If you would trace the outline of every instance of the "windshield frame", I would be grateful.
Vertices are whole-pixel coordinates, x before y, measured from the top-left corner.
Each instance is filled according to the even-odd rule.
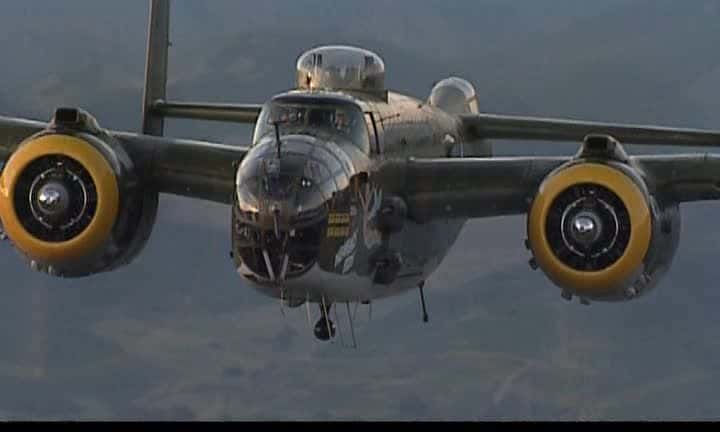
[[[338,98],[330,98],[299,96],[286,96],[272,99],[264,105],[256,123],[253,135],[253,146],[269,135],[275,136],[275,125],[271,122],[273,113],[280,107],[285,107],[310,110],[334,108],[344,110],[349,126],[348,131],[344,132],[332,125],[325,127],[318,125],[309,125],[306,118],[303,125],[293,125],[279,123],[280,135],[301,134],[335,140],[341,145],[351,145],[358,149],[365,154],[370,154],[370,136],[365,119],[364,112],[358,104]]]

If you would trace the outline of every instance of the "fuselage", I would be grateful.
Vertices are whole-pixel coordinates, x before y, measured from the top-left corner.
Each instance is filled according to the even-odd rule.
[[[291,306],[306,302],[361,302],[394,295],[415,287],[436,269],[456,239],[466,220],[440,220],[419,224],[405,218],[390,232],[378,220],[387,200],[402,199],[403,185],[399,178],[375,175],[381,164],[395,159],[476,156],[490,156],[490,146],[485,143],[465,143],[457,116],[429,103],[389,91],[385,97],[361,93],[333,91],[292,91],[276,96],[266,104],[256,126],[253,146],[238,169],[237,194],[233,214],[233,256],[239,273],[262,293],[285,299]],[[341,122],[351,117],[355,119],[350,134],[336,133],[322,121],[332,121],[333,110],[342,110]]]

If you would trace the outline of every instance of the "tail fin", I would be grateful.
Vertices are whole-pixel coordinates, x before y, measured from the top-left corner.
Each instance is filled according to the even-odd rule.
[[[143,113],[142,134],[162,136],[164,132],[164,119],[162,115],[155,115],[153,107],[157,101],[165,101],[166,94],[168,62],[170,7],[170,0],[150,0],[145,81],[143,107]]]
[[[143,111],[142,133],[147,135],[162,136],[164,132],[164,117],[170,117],[188,119],[235,122],[240,123],[255,123],[263,105],[255,104],[241,104],[186,102],[168,101],[166,97],[167,83],[170,15],[170,0],[150,0],[145,81],[143,104]]]

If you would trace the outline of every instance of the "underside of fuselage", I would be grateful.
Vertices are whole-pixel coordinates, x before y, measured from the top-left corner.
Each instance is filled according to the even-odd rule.
[[[312,240],[313,244],[306,255],[299,256],[288,253],[287,264],[284,258],[271,258],[273,252],[285,254],[277,250],[263,251],[258,243],[252,251],[235,249],[232,256],[241,255],[241,260],[236,258],[237,270],[255,289],[268,296],[283,299],[288,306],[299,306],[305,302],[322,303],[368,302],[373,300],[396,295],[415,288],[429,277],[439,265],[459,233],[465,221],[459,220],[422,224],[408,223],[402,231],[391,236],[385,246],[380,242],[372,246],[375,237],[365,237],[364,227],[366,218],[353,223],[352,233],[339,247],[319,239]],[[327,236],[327,232],[336,229],[324,222],[325,230],[319,229],[314,233]],[[284,266],[289,268],[283,279],[278,279]],[[274,233],[267,233],[267,237],[274,237]],[[271,279],[274,272],[276,279]],[[308,238],[300,234],[302,239]]]

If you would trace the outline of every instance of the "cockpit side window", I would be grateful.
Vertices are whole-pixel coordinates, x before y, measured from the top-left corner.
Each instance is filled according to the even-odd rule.
[[[256,143],[267,135],[275,133],[275,122],[279,125],[280,135],[295,134],[304,134],[316,136],[322,139],[332,139],[344,143],[349,142],[358,147],[365,153],[369,152],[369,138],[362,112],[355,106],[348,104],[296,104],[277,102],[271,102],[264,107],[258,119],[252,143]]]

